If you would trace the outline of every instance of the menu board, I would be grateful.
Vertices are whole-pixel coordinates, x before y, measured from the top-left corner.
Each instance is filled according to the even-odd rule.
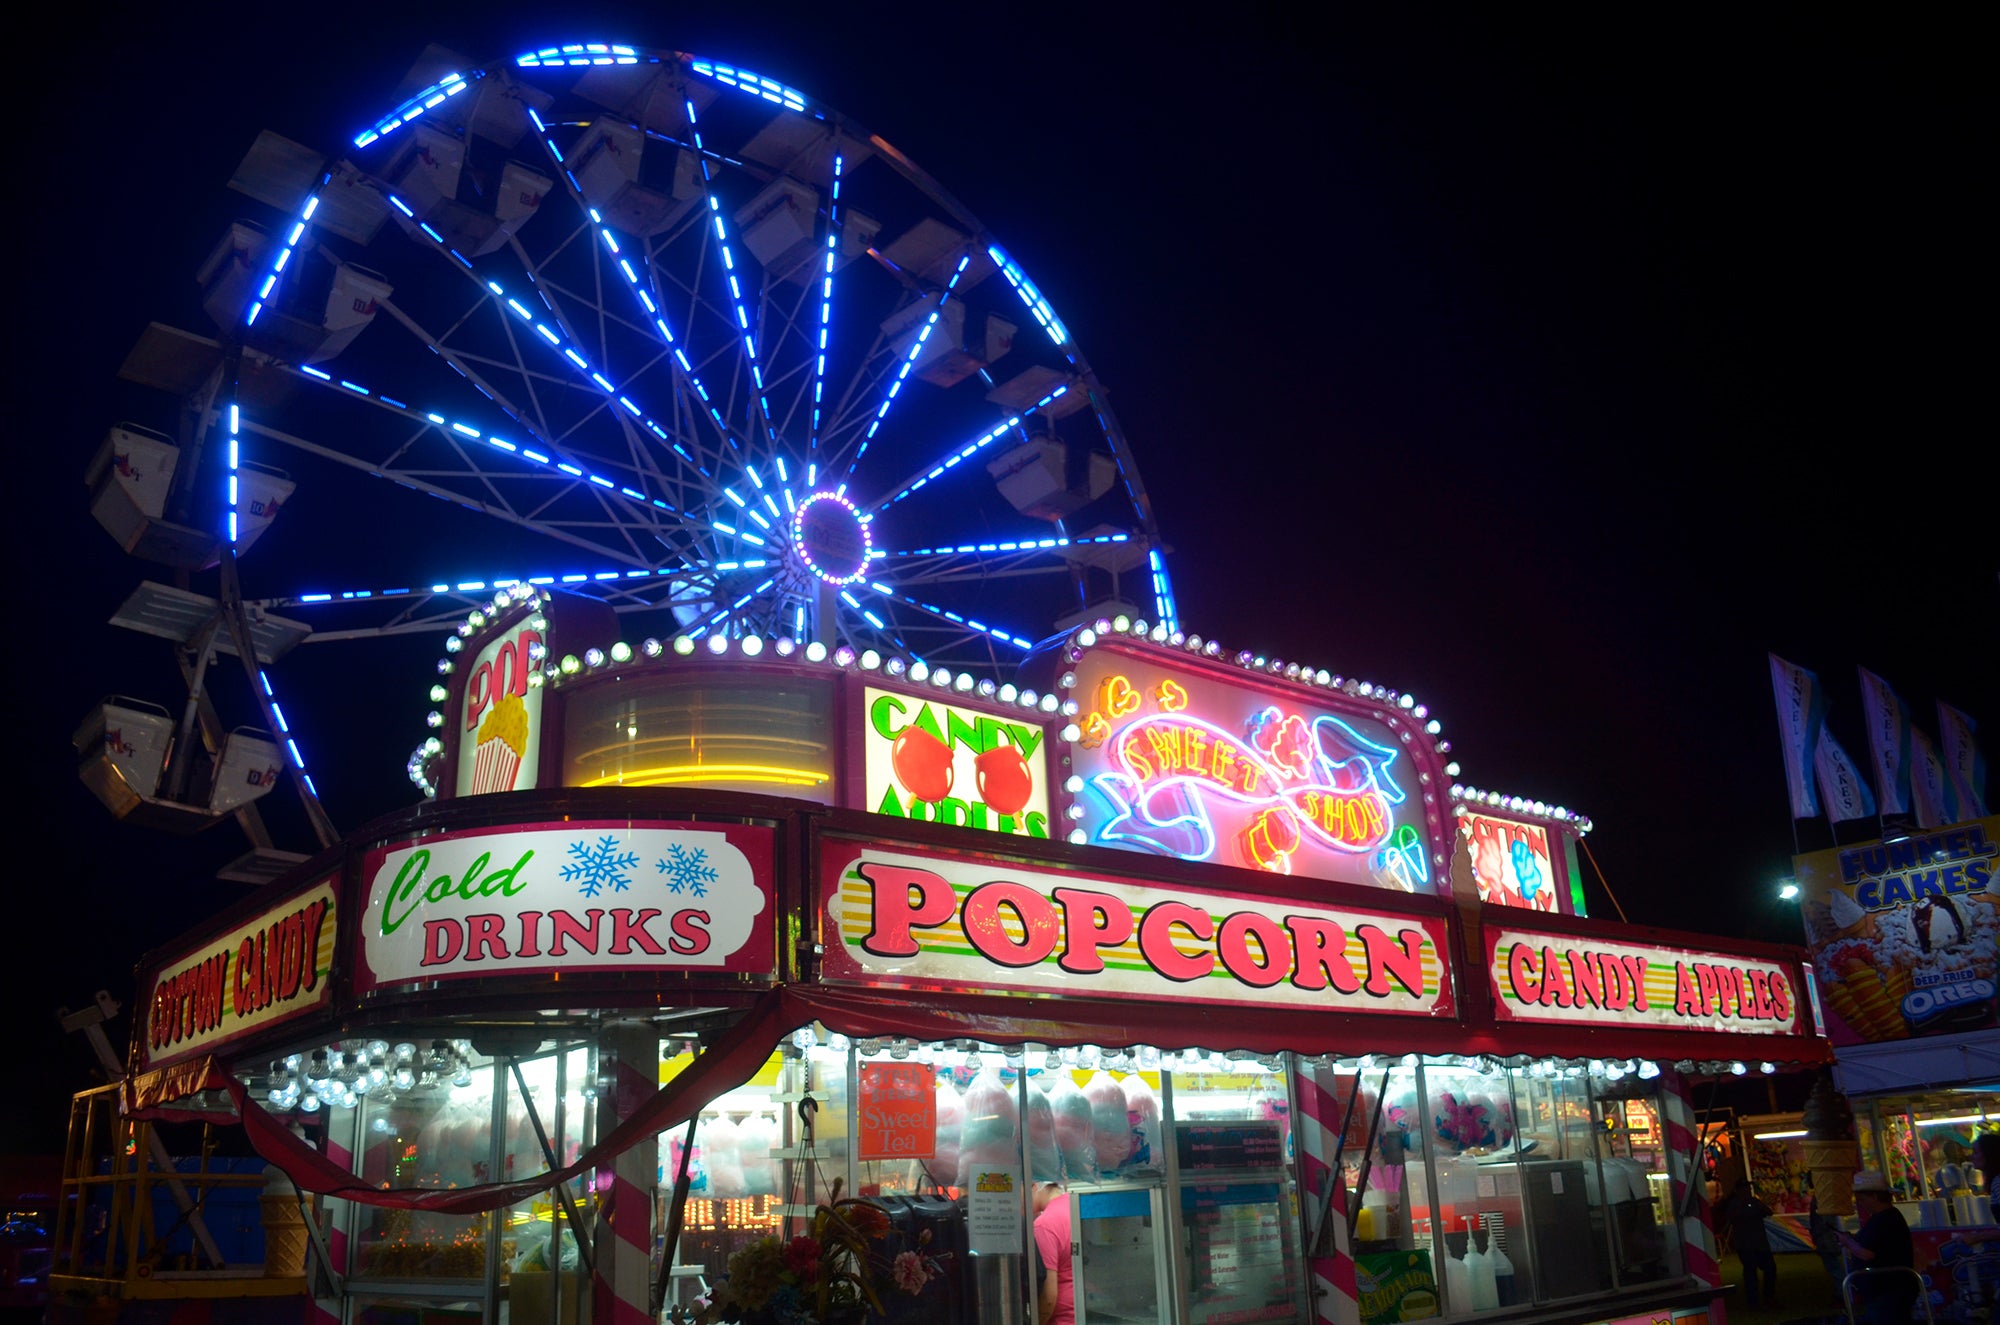
[[[1284,1162],[1283,1137],[1277,1121],[1256,1121],[1176,1124],[1176,1135],[1179,1167],[1183,1170],[1256,1169],[1281,1167]]]

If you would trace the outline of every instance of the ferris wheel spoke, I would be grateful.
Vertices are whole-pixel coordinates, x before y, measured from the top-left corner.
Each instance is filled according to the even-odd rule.
[[[807,451],[807,463],[816,476],[831,333],[831,319],[838,249],[841,236],[840,196],[844,167],[844,156],[836,151],[833,158],[826,233],[823,246],[823,267],[818,323],[812,330],[812,347],[814,366],[812,381],[813,389]]]
[[[868,423],[853,457],[848,461],[844,477],[851,479],[856,468],[863,459],[922,354],[951,297],[972,261],[972,254],[968,250],[960,259],[943,290],[936,295],[936,304],[924,319],[888,384],[874,416]]]
[[[893,488],[889,494],[871,505],[869,509],[878,512],[909,497],[1019,427],[1028,416],[1047,407],[1066,394],[1069,389],[1067,385],[1056,388],[1027,409],[1006,419],[995,427],[946,453],[931,465],[914,473]]]
[[[762,419],[764,441],[773,448],[777,445],[757,343],[758,328],[752,328],[747,306],[720,203],[714,191],[714,163],[704,154],[699,158],[704,198],[723,264],[723,275],[728,287],[745,355],[744,362],[751,379],[758,415]],[[694,100],[689,98],[683,103],[697,149],[704,145]]]
[[[416,228],[434,248],[460,259],[464,277],[483,287],[483,293],[501,310],[534,330],[545,351],[559,354],[571,370],[632,418],[636,423],[672,449],[680,461],[692,465],[696,463],[656,419],[609,379],[602,367],[578,348],[583,341],[552,300],[542,297],[549,319],[539,318],[524,300],[512,296],[498,281],[478,273],[430,227],[418,222]],[[522,252],[516,239],[513,246],[525,269],[530,286],[543,284],[536,264]],[[412,222],[415,212],[391,192],[384,195]],[[526,422],[518,407],[502,404],[514,418]],[[384,298],[381,303],[396,315],[392,302]],[[439,348],[439,341],[431,340],[432,347]],[[567,239],[557,250],[567,246]]]

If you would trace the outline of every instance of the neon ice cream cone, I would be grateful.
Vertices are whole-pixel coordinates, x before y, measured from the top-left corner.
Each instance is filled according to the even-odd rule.
[[[527,742],[527,716],[525,703],[520,697],[509,694],[494,703],[481,724],[475,749],[471,793],[479,794],[513,790]]]

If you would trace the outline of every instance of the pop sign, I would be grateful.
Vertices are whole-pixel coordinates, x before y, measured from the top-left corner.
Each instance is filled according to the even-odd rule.
[[[382,986],[515,972],[668,970],[769,974],[774,964],[771,831],[755,826],[621,821],[538,824],[430,837],[376,849],[367,856],[368,900],[362,923],[362,985]]]
[[[865,692],[865,791],[867,808],[892,816],[1043,838],[1049,837],[1049,807],[1044,729],[1037,721],[1006,718],[917,696],[868,686]]]
[[[491,638],[468,665],[457,733],[456,792],[457,796],[532,789],[536,786],[540,746],[543,690],[528,683],[534,663],[530,652],[544,643],[544,632],[527,624],[527,617]]]

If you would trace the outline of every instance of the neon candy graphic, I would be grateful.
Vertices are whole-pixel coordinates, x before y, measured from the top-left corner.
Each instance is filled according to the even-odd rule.
[[[1303,719],[1295,727],[1269,710],[1252,720],[1253,735],[1269,732],[1268,742],[1284,752],[1287,762],[1281,766],[1268,761],[1259,749],[1204,721],[1172,713],[1152,715],[1129,724],[1111,740],[1119,772],[1099,774],[1090,781],[1112,806],[1114,816],[1096,833],[1099,841],[1128,841],[1146,849],[1198,860],[1212,857],[1217,837],[1203,802],[1212,796],[1243,804],[1286,809],[1297,816],[1297,825],[1323,846],[1348,854],[1372,851],[1387,838],[1392,824],[1390,807],[1404,796],[1386,771],[1397,752],[1366,741],[1336,719],[1322,718],[1313,723],[1310,754],[1295,749]],[[1327,755],[1326,738],[1337,731],[1336,743],[1358,752],[1337,762]],[[1261,868],[1280,853],[1258,846],[1248,862]],[[1267,824],[1264,841],[1277,829]]]
[[[1544,877],[1532,848],[1526,841],[1518,838],[1511,843],[1510,856],[1515,876],[1519,882],[1521,896],[1532,903],[1544,881]]]
[[[1272,872],[1289,874],[1291,870],[1290,858],[1302,840],[1296,816],[1286,807],[1274,807],[1260,812],[1251,825],[1239,834],[1239,844],[1245,856],[1258,868]]]
[[[1172,679],[1164,679],[1155,690],[1155,696],[1161,709],[1168,712],[1180,712],[1186,708],[1188,701],[1188,692]]]
[[[1085,749],[1095,749],[1101,746],[1110,734],[1110,726],[1101,714],[1093,712],[1086,716],[1081,726],[1081,737],[1078,744]]]
[[[1102,681],[1098,688],[1098,708],[1107,718],[1114,719],[1136,713],[1142,705],[1142,697],[1139,692],[1133,689],[1128,679],[1122,675],[1113,675]]]

